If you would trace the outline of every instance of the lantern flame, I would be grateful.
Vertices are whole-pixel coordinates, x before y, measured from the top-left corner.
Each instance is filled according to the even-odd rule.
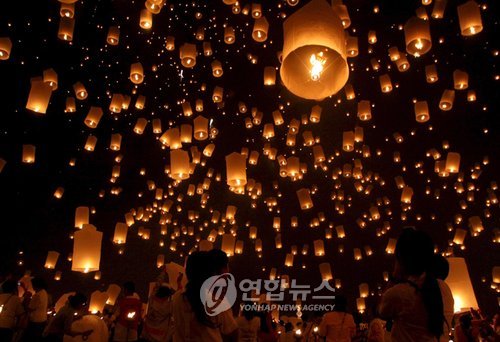
[[[312,66],[310,73],[311,75],[311,79],[314,81],[318,81],[320,78],[322,71],[323,73],[324,66],[326,62],[326,58],[323,56],[323,52],[320,52],[316,54],[312,54],[309,61]]]

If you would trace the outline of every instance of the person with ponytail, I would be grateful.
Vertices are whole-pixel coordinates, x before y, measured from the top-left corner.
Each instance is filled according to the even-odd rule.
[[[397,241],[395,252],[396,261],[389,286],[382,296],[378,311],[383,319],[392,320],[391,338],[393,342],[403,342],[449,341],[447,324],[444,314],[444,310],[441,280],[437,279],[431,267],[434,259],[434,246],[432,240],[426,233],[410,228],[405,228]]]
[[[231,308],[214,316],[208,316],[200,297],[200,291],[205,280],[214,275],[219,275],[228,271],[228,259],[226,254],[219,250],[213,250],[208,252],[204,251],[195,252],[189,255],[186,265],[186,274],[188,282],[185,287],[184,291],[179,291],[174,295],[173,304],[174,333],[173,342],[217,342],[222,341],[222,335],[229,336],[235,339],[237,335],[237,325],[232,313]]]

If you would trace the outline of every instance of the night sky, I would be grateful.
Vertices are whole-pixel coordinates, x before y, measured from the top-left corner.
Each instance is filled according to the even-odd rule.
[[[419,58],[407,54],[410,70],[400,73],[388,55],[388,47],[395,46],[405,53],[404,24],[422,4],[418,1],[345,1],[352,23],[346,31],[359,39],[359,56],[348,59],[350,70],[348,83],[354,87],[356,98],[347,101],[344,89],[320,102],[301,99],[288,91],[277,75],[276,86],[263,86],[263,71],[266,66],[280,67],[278,53],[283,48],[283,20],[308,2],[303,0],[293,7],[282,1],[261,1],[263,14],[269,22],[269,37],[263,44],[251,39],[254,20],[250,14],[236,14],[220,0],[169,1],[155,17],[150,31],[139,28],[139,16],[145,2],[125,0],[79,0],[75,5],[75,27],[72,43],[57,38],[60,3],[54,0],[0,3],[0,37],[10,37],[13,46],[9,60],[0,60],[1,93],[0,136],[0,158],[7,162],[0,173],[1,207],[0,271],[15,270],[20,276],[27,270],[47,278],[55,296],[74,289],[89,292],[129,280],[134,280],[144,298],[148,282],[157,275],[156,256],[164,253],[166,262],[182,263],[190,250],[197,247],[196,235],[205,240],[212,229],[234,234],[244,242],[244,254],[231,257],[231,269],[238,278],[267,278],[272,267],[300,282],[316,285],[321,281],[318,263],[330,262],[335,279],[342,279],[342,289],[354,310],[360,282],[369,284],[374,296],[367,300],[374,302],[383,282],[382,272],[392,270],[393,256],[384,253],[389,238],[396,238],[404,226],[415,226],[431,234],[440,253],[466,258],[480,308],[492,314],[497,308],[497,291],[491,288],[493,266],[499,265],[500,226],[497,182],[500,171],[499,106],[499,3],[480,0],[483,31],[471,37],[461,36],[456,7],[464,2],[448,0],[443,19],[430,19],[432,49]],[[152,119],[161,119],[163,134],[168,128],[190,123],[201,113],[219,133],[205,140],[182,145],[187,152],[195,145],[201,151],[210,143],[216,144],[213,156],[202,160],[188,180],[177,184],[163,171],[170,162],[169,153],[152,130]],[[103,232],[100,281],[94,280],[93,274],[72,273],[67,257],[72,251],[75,209],[81,205],[96,209],[89,222]],[[226,182],[225,156],[244,148],[261,153],[257,166],[247,165],[247,178],[262,184],[262,194],[256,198],[231,192]],[[58,89],[53,91],[46,114],[37,114],[25,108],[30,90],[30,80],[52,67],[58,74]],[[262,155],[266,143],[286,158],[296,155],[308,168],[301,181],[279,176],[279,163]],[[160,236],[159,211],[153,212],[156,192],[148,190],[147,181],[153,181],[173,203],[167,236]],[[460,173],[441,178],[435,171],[430,149],[435,149],[445,161],[448,151],[461,154]],[[125,247],[112,244],[115,223],[124,221],[127,212],[142,210],[152,217],[130,226]],[[468,90],[457,90],[451,111],[440,111],[438,104],[444,89],[453,89],[453,73],[457,68],[468,73]],[[363,165],[364,188],[372,186],[370,194],[356,191],[353,177],[332,178],[332,173],[358,158]],[[286,145],[289,121],[309,115],[314,105],[322,106],[321,122],[301,124],[294,148]],[[180,64],[179,47],[185,42],[197,44],[198,54],[195,68],[187,69]],[[342,133],[359,126],[364,128],[364,142],[356,143],[354,152],[342,151]],[[202,208],[199,194],[187,196],[188,184],[201,184],[213,168],[208,203]],[[303,146],[303,131],[310,131],[324,150],[327,162],[315,166],[311,146]],[[87,100],[77,101],[76,113],[65,113],[66,97],[74,97],[73,84],[82,81],[89,94]],[[108,108],[113,93],[128,94],[132,99],[129,109],[113,115]],[[235,222],[210,224],[213,209],[224,215],[228,204],[238,207]],[[273,122],[272,112],[280,108],[285,124],[275,127],[275,137],[268,140],[262,136],[264,124]],[[401,191],[393,178],[401,176],[414,193],[409,211],[400,201]],[[56,271],[62,271],[62,280],[53,281],[55,270],[43,269],[48,250],[61,252]],[[412,100],[429,102],[430,121],[416,123]],[[104,114],[95,130],[83,124],[90,106],[102,107]],[[301,187],[311,190],[314,208],[301,211],[296,193]],[[144,83],[136,85],[129,80],[130,64],[138,62],[144,66]],[[372,105],[372,120],[360,121],[357,117],[357,102],[368,99]],[[35,164],[22,163],[23,143],[36,145]],[[120,26],[120,41],[116,47],[105,43],[109,26]],[[479,215],[485,230],[473,237],[468,226],[468,218]],[[263,245],[263,253],[257,253],[248,232],[250,226],[256,226]],[[431,85],[426,82],[425,66],[436,63],[439,80]],[[246,129],[245,118],[251,118],[252,107],[263,113],[262,123]],[[235,27],[236,43],[229,45],[223,42],[224,25]],[[379,84],[379,75],[389,74],[394,90],[383,94]],[[276,250],[273,219],[280,216],[282,248]],[[285,256],[294,244],[299,249],[292,268],[284,266]],[[108,147],[113,133],[122,134],[121,151],[113,151]],[[457,228],[468,230],[463,246],[451,243]],[[314,256],[313,240],[324,239],[326,256]],[[138,117],[149,121],[142,136],[132,132]],[[217,78],[212,75],[211,63],[215,58],[222,63],[223,75]],[[98,138],[94,152],[83,150],[89,133]],[[212,102],[213,87],[224,87],[223,103]],[[371,221],[367,213],[371,206],[378,206],[382,218]],[[180,105],[184,100],[191,103],[194,115],[186,118]],[[138,95],[146,96],[146,107],[140,111],[133,106]],[[166,36],[175,36],[175,51],[165,50]],[[202,42],[212,44],[213,56],[203,56]],[[137,235],[141,226],[152,231],[148,241]],[[369,45],[367,37],[369,30],[376,30],[377,42]],[[120,165],[120,176],[111,183],[113,166]],[[352,249],[361,248],[363,259],[355,262]],[[200,26],[205,27],[203,41],[194,38]],[[343,225],[346,237],[338,238],[335,227]],[[195,112],[195,100],[203,100],[203,112]],[[65,188],[61,200],[53,196],[58,186]],[[467,91],[475,90],[477,101],[467,101]],[[325,220],[315,227],[309,224],[324,213]],[[291,228],[291,216],[299,217],[298,228]],[[249,111],[240,114],[238,103],[244,102]],[[363,156],[362,145],[369,147],[372,156]],[[190,209],[200,216],[194,221],[188,219]],[[367,223],[363,230],[355,223],[359,217]],[[478,179],[471,179],[473,169],[482,171]],[[300,255],[304,244],[309,245],[309,255]],[[455,190],[460,182],[467,190],[460,194]],[[380,64],[379,71],[372,69],[372,58]],[[178,242],[176,252],[169,249],[172,241]],[[430,17],[434,3],[424,7]],[[400,153],[401,162],[394,162],[394,153]],[[398,143],[393,135],[400,134],[404,141]],[[184,234],[191,225],[195,235]],[[342,214],[336,209],[342,204],[346,211]],[[278,205],[268,207],[274,197]],[[180,236],[170,236],[178,228]],[[374,254],[366,255],[366,245]],[[331,240],[324,236],[331,229]],[[240,1],[242,8],[251,2]]]

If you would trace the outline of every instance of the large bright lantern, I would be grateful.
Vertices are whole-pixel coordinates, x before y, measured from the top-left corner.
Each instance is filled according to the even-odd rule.
[[[466,263],[464,258],[451,257],[447,259],[449,263],[449,275],[446,280],[446,282],[450,288],[454,299],[454,311],[458,312],[472,308],[478,309],[478,305],[472,285]]]
[[[336,93],[343,88],[348,79],[349,71],[346,59],[346,48],[345,35],[341,20],[325,0],[313,0],[285,20],[283,28],[284,32],[283,60],[280,72],[281,78],[285,86],[294,94],[305,99],[320,100]]]

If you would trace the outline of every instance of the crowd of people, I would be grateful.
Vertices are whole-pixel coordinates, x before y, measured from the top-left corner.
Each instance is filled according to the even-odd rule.
[[[229,272],[229,259],[224,252],[217,250],[193,252],[188,258],[185,269],[186,285],[182,287],[183,273],[179,274],[176,287],[166,281],[166,271],[160,275],[148,301],[146,312],[132,282],[123,283],[121,296],[114,307],[106,310],[101,317],[109,332],[109,336],[93,337],[92,341],[135,341],[214,342],[218,341],[261,342],[317,341],[338,342],[361,341],[376,342],[449,341],[451,337],[456,342],[487,341],[498,341],[500,337],[498,314],[493,321],[488,321],[477,310],[454,314],[454,303],[452,293],[444,281],[449,273],[446,259],[434,254],[434,244],[427,234],[412,228],[403,229],[396,245],[394,271],[368,325],[362,330],[358,315],[352,315],[347,311],[348,303],[344,296],[336,294],[333,311],[294,321],[274,320],[271,311],[240,310],[236,318],[231,308],[214,315],[208,315],[200,296],[203,284],[209,277]],[[51,306],[46,284],[42,278],[31,278],[32,292],[24,284],[8,278],[1,283],[0,304],[0,342],[25,341],[63,341],[65,336],[87,340],[97,333],[92,329],[76,329],[74,323],[88,313],[87,297],[79,292],[69,297],[65,305],[54,314],[49,314]],[[20,288],[23,293],[22,297],[17,293]]]

